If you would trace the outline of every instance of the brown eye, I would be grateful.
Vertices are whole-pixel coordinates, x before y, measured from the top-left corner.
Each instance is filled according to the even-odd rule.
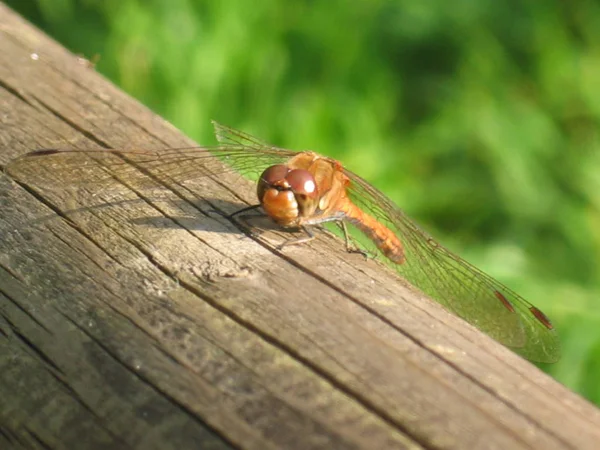
[[[317,189],[316,184],[314,178],[310,172],[306,170],[302,169],[296,169],[289,172],[285,178],[295,195],[296,194],[305,195],[309,197],[315,197],[317,194]]]
[[[267,168],[262,174],[259,181],[263,182],[263,181],[269,185],[272,185],[285,179],[289,171],[288,167],[284,165],[274,165]]]
[[[285,183],[286,185],[285,178],[289,171],[288,167],[284,165],[274,165],[267,168],[261,175],[258,183],[257,184],[257,195],[260,202],[262,202],[266,191],[268,189],[278,186],[282,187]]]

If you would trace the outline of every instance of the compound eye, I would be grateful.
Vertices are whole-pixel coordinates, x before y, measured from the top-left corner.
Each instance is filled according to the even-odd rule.
[[[260,203],[262,203],[266,192],[271,189],[275,189],[279,190],[284,189],[289,189],[285,178],[289,171],[288,167],[284,165],[274,165],[267,168],[261,175],[257,184],[257,195]]]
[[[289,172],[289,168],[284,165],[274,165],[267,168],[262,174],[259,181],[266,183],[268,185],[273,185],[284,180]]]
[[[315,197],[317,194],[317,187],[314,178],[310,172],[306,170],[302,169],[296,169],[290,171],[285,178],[289,184],[294,194],[304,195],[308,197]]]

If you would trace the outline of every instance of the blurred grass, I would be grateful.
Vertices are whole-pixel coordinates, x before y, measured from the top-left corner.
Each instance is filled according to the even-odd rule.
[[[220,2],[179,0],[7,0],[9,4],[77,54],[102,56],[96,68],[202,144],[213,144],[210,118],[246,131],[272,143],[294,149],[314,149],[339,159],[383,190],[446,245],[532,301],[552,318],[561,335],[564,355],[559,363],[543,368],[554,377],[600,406],[600,146],[599,142],[600,94],[600,4],[591,0],[532,2],[509,0],[505,2],[455,0],[452,5],[385,0],[298,2],[228,0]]]

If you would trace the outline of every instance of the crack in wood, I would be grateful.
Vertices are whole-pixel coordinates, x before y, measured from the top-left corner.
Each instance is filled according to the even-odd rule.
[[[18,88],[13,87],[6,83],[4,80],[0,79],[0,87],[5,89],[8,92],[26,104],[34,108],[38,108],[35,105],[26,98],[25,95],[20,92],[19,92]]]
[[[61,311],[60,314],[103,351],[106,355],[110,357],[123,368],[137,379],[142,382],[150,389],[157,392],[160,392],[163,397],[173,405],[177,407],[193,420],[203,427],[213,433],[224,441],[229,443],[232,447],[237,448],[229,438],[203,420],[192,410],[165,391],[155,384],[151,380],[144,376],[142,372],[134,367],[130,366],[127,362],[123,360],[107,346],[103,342],[99,340],[91,333],[68,315]]]
[[[37,325],[51,336],[53,335],[53,332],[36,317],[26,309],[14,298],[7,293],[9,292],[4,291],[0,285],[0,293],[18,309],[24,314],[31,319],[33,323]],[[10,321],[5,316],[5,320],[12,325]]]

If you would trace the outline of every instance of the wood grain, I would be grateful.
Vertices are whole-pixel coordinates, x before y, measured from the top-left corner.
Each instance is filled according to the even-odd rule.
[[[419,448],[596,448],[600,439],[600,414],[597,409],[497,343],[406,286],[394,273],[373,261],[345,252],[343,243],[324,233],[308,244],[276,251],[276,231],[254,238],[214,211],[235,212],[253,192],[233,181],[204,179],[193,186],[160,186],[144,192],[122,185],[113,190],[39,188],[33,183],[0,175],[0,448],[242,448],[246,449]],[[32,149],[57,146],[160,148],[195,144],[170,125],[121,91],[0,3],[0,165]]]

